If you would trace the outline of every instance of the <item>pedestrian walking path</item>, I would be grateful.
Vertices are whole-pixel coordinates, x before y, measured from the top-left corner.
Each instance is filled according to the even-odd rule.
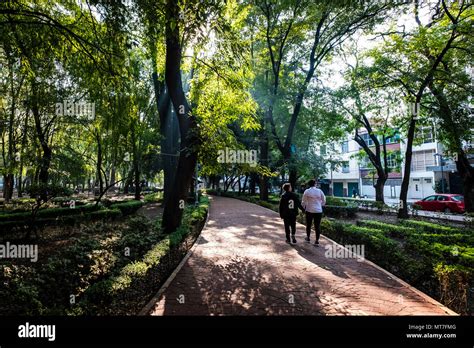
[[[320,248],[304,242],[305,226],[297,224],[297,244],[289,245],[285,243],[283,224],[277,213],[254,204],[230,198],[212,197],[208,220],[189,257],[182,262],[182,267],[178,269],[144,310],[146,314],[155,315],[439,315],[456,314],[444,306],[368,261],[351,258],[327,258],[325,246],[332,245],[332,240],[322,237]]]

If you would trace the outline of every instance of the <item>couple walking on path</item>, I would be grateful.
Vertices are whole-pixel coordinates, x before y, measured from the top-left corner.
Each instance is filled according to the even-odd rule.
[[[305,241],[310,243],[311,229],[314,221],[316,236],[314,244],[318,247],[321,230],[321,221],[323,213],[322,207],[326,204],[326,198],[322,190],[316,187],[316,181],[312,179],[308,183],[309,188],[304,191],[302,201],[300,202],[298,195],[292,192],[292,188],[290,183],[284,183],[283,188],[284,192],[280,200],[279,207],[280,216],[284,221],[285,230],[287,243],[297,243],[295,236],[296,232],[296,221],[298,214],[298,209],[302,210],[305,214],[306,218],[306,236]],[[290,238],[290,229],[291,231],[291,241]]]

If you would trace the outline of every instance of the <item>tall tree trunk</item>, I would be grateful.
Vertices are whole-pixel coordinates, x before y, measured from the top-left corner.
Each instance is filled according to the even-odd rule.
[[[261,140],[260,147],[261,161],[262,165],[268,167],[269,161],[268,159],[269,155],[269,140],[267,134],[265,130],[265,119],[262,124],[261,133]],[[269,195],[268,191],[269,181],[268,177],[264,175],[260,175],[259,179],[260,197],[261,200],[268,201]]]
[[[256,186],[258,178],[258,175],[254,172],[253,171],[250,175],[249,184],[249,194],[251,195],[255,195],[256,193]]]
[[[179,149],[179,129],[177,120],[166,85],[165,81],[160,81],[156,70],[152,75],[152,77],[154,86],[155,98],[160,119],[160,133],[162,137],[161,142],[161,162],[164,176],[163,189],[163,201],[166,201],[172,189],[177,167],[177,158],[174,154],[178,153]]]
[[[133,156],[133,171],[134,195],[134,199],[136,200],[140,200],[141,189],[140,188],[140,178],[139,157],[139,153],[137,144],[136,131],[136,125],[135,123],[131,125],[131,136]]]
[[[463,190],[465,209],[466,212],[474,212],[474,169],[470,163],[465,152],[461,148],[457,155],[457,159],[456,163],[457,169],[459,173],[463,180]]]
[[[112,188],[116,187],[115,186],[116,178],[116,168],[114,163],[111,167],[110,172],[110,177],[108,185]]]
[[[387,179],[385,176],[378,175],[378,177],[374,186],[376,194],[376,201],[384,203],[384,189],[385,183]]]
[[[4,199],[8,202],[12,199],[13,195],[14,179],[14,175],[9,173],[3,176],[3,195]]]
[[[179,122],[179,127],[181,139],[180,148],[180,155],[178,161],[178,165],[171,192],[165,201],[162,224],[165,233],[170,233],[176,230],[180,226],[183,213],[183,205],[186,201],[189,189],[197,162],[197,154],[199,143],[199,137],[196,119],[192,113],[184,92],[181,74],[181,65],[182,57],[181,36],[179,30],[179,7],[176,0],[167,0],[166,13],[168,20],[166,27],[166,51],[165,78],[169,94]]]
[[[412,150],[415,133],[416,121],[415,117],[412,116],[410,122],[407,135],[407,147],[405,153],[405,164],[403,178],[401,187],[399,201],[400,199],[399,205],[398,218],[408,218],[408,213],[407,198],[410,178],[412,158]]]
[[[52,150],[49,145],[47,137],[41,123],[41,120],[39,108],[39,98],[37,94],[39,87],[34,81],[32,84],[32,102],[31,109],[34,117],[36,133],[38,139],[43,153],[40,161],[38,177],[38,182],[45,186],[48,184],[49,176],[49,171],[50,165],[52,158]],[[42,194],[41,200],[46,201],[47,199],[46,192]]]
[[[97,148],[97,160],[96,173],[99,186],[99,195],[102,195],[104,188],[103,178],[102,173],[102,161],[103,157],[102,152],[102,148],[101,141],[99,133],[96,134]]]
[[[432,80],[429,85],[429,89],[437,100],[439,105],[439,116],[443,122],[443,128],[449,135],[451,148],[456,148],[457,159],[456,164],[457,170],[463,181],[463,192],[466,212],[474,212],[474,169],[470,163],[465,152],[462,147],[462,142],[460,132],[455,121],[455,116],[446,96],[443,92],[442,89],[437,87]]]
[[[136,200],[140,200],[141,191],[140,180],[140,173],[139,168],[138,161],[136,161],[134,167],[134,180],[135,192],[134,199]]]

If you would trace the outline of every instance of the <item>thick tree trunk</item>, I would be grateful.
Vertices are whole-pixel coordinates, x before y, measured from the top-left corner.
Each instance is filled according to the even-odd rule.
[[[49,170],[52,157],[52,150],[48,144],[48,140],[44,132],[41,122],[40,113],[38,104],[39,102],[37,92],[39,87],[34,81],[32,84],[32,105],[31,109],[34,117],[36,133],[38,139],[42,149],[42,157],[40,161],[38,177],[38,182],[45,186],[48,184],[49,176]],[[39,197],[44,201],[48,200],[47,199],[46,191]]]
[[[174,179],[176,174],[178,157],[174,155],[179,152],[179,129],[177,119],[167,90],[165,81],[160,81],[156,71],[152,75],[154,87],[155,98],[160,119],[160,133],[162,137],[161,144],[161,162],[164,176],[163,189],[163,201],[166,201],[172,189]]]
[[[262,165],[268,167],[269,147],[269,140],[267,135],[265,131],[265,127],[263,125],[261,136],[261,143],[260,147],[261,161]],[[260,195],[260,199],[264,201],[268,201],[269,195],[268,191],[269,181],[268,177],[264,175],[260,175],[259,180],[259,186],[260,190],[259,195]]]
[[[99,186],[99,195],[102,195],[104,188],[103,178],[102,173],[102,149],[101,140],[99,134],[96,134],[97,148],[97,158],[96,173]]]
[[[21,174],[23,170],[23,168],[21,164],[20,166],[20,173],[17,177],[17,188],[18,196],[20,199],[23,195],[23,181],[22,183],[23,178]]]
[[[459,174],[463,181],[463,192],[466,212],[474,212],[474,169],[469,162],[467,155],[462,148],[462,144],[461,135],[463,132],[455,121],[455,116],[449,103],[442,89],[437,87],[433,81],[430,81],[429,88],[437,100],[439,105],[439,116],[443,122],[443,128],[449,135],[451,146],[453,148],[457,148],[457,157],[456,166]]]
[[[457,169],[459,173],[463,180],[463,190],[465,209],[466,212],[474,212],[474,169],[470,163],[465,152],[461,149],[458,153],[458,161],[456,161]]]
[[[171,192],[165,201],[162,224],[165,233],[170,233],[176,230],[180,226],[183,213],[184,203],[187,199],[187,196],[197,162],[197,154],[199,143],[199,137],[196,120],[192,113],[184,92],[181,74],[181,61],[182,57],[181,36],[179,32],[179,25],[177,25],[179,18],[179,8],[176,0],[168,0],[166,11],[168,22],[166,26],[166,51],[165,78],[169,94],[178,118],[181,139],[180,148],[180,155],[178,161],[178,165]],[[174,23],[173,27],[170,23]]]
[[[256,193],[256,186],[258,178],[257,174],[253,172],[252,172],[250,176],[249,183],[249,194],[251,195],[255,195]]]
[[[4,199],[8,202],[12,199],[13,195],[14,183],[14,178],[13,174],[7,174],[3,176],[3,195]]]
[[[134,179],[135,190],[135,194],[134,199],[136,200],[140,200],[141,191],[140,182],[140,173],[139,169],[138,162],[137,162],[134,167],[135,181]]]
[[[414,117],[411,117],[407,137],[407,146],[405,154],[405,164],[403,178],[400,192],[398,218],[408,218],[408,213],[407,198],[410,178],[412,158],[412,152],[413,142],[415,134],[416,120]]]
[[[386,177],[379,175],[374,186],[376,194],[376,201],[384,203],[384,189],[385,183],[387,179]]]

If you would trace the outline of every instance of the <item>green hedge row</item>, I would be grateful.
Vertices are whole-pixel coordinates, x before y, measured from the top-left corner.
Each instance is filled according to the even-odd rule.
[[[346,206],[342,206],[326,205],[323,207],[323,211],[326,216],[333,217],[346,217],[351,218],[355,217],[357,212],[358,212],[358,207],[356,206],[352,206],[348,205]]]
[[[416,240],[423,240],[430,243],[455,244],[466,246],[470,246],[474,245],[474,234],[469,232],[461,233],[464,231],[457,229],[453,230],[453,233],[424,233],[425,230],[412,227],[408,227],[404,225],[396,225],[377,221],[367,220],[359,220],[356,225],[377,228],[385,232],[388,236],[403,239],[410,238]],[[428,231],[434,230],[432,227]]]
[[[160,235],[153,223],[141,217],[133,217],[123,222],[118,230],[116,224],[110,224],[101,222],[83,225],[81,229],[82,237],[72,239],[70,245],[48,256],[47,260],[42,259],[45,254],[40,255],[40,262],[29,265],[18,265],[10,260],[0,263],[0,281],[3,285],[0,289],[0,312],[6,315],[64,315],[71,308],[70,295],[78,296],[91,285],[125,266],[128,263],[136,261],[143,257],[150,248],[160,240]],[[130,253],[124,254],[125,248],[129,249]]]
[[[80,213],[81,214],[59,216],[55,218],[36,218],[33,225],[39,230],[40,230],[47,226],[73,226],[85,221],[93,221],[101,219],[106,220],[113,220],[122,216],[122,212],[118,209],[104,209]],[[29,218],[24,220],[12,221],[0,221],[0,234],[4,234],[12,232],[22,232],[27,231],[30,227],[30,222]]]
[[[470,290],[474,285],[474,248],[456,244],[446,245],[434,241],[435,236],[423,232],[423,230],[409,229],[399,226],[378,222],[361,221],[358,226],[324,219],[322,223],[323,234],[342,244],[364,244],[367,258],[418,288],[436,298],[459,313],[472,315],[474,311],[474,294]],[[403,241],[399,243],[390,236],[402,237]]]
[[[414,220],[401,220],[400,222],[404,225],[410,227],[420,230],[420,229],[426,232],[435,233],[455,233],[459,231],[459,230],[453,227],[441,225],[424,221]]]
[[[130,201],[118,203],[115,203],[110,205],[110,209],[119,209],[122,213],[124,216],[133,214],[134,213],[144,205],[145,204],[141,201],[133,200],[135,201]]]
[[[128,314],[132,311],[141,309],[159,284],[170,274],[180,261],[187,249],[182,246],[184,239],[192,232],[199,232],[199,228],[194,227],[199,223],[203,223],[206,217],[209,205],[208,197],[202,197],[200,204],[196,207],[188,207],[185,211],[182,224],[176,231],[166,236],[156,244],[139,260],[127,264],[115,275],[95,283],[86,290],[80,300],[77,307],[72,310],[70,314],[86,314],[90,315],[103,314]]]
[[[161,202],[163,201],[163,192],[156,192],[154,193],[150,193],[145,195],[144,198],[144,202],[148,203]]]
[[[409,235],[415,233],[415,229],[413,228],[397,225],[395,225],[378,221],[370,220],[359,220],[356,225],[369,227],[378,229],[385,232],[388,236],[398,238],[404,238]]]
[[[53,217],[55,218],[61,216],[74,215],[79,213],[83,213],[95,211],[100,209],[101,207],[97,205],[93,204],[81,206],[77,206],[74,208],[52,208],[42,209],[38,210],[37,214],[37,218],[46,218]],[[6,213],[0,214],[0,221],[15,221],[29,219],[33,213],[30,210],[29,212],[11,213]]]

